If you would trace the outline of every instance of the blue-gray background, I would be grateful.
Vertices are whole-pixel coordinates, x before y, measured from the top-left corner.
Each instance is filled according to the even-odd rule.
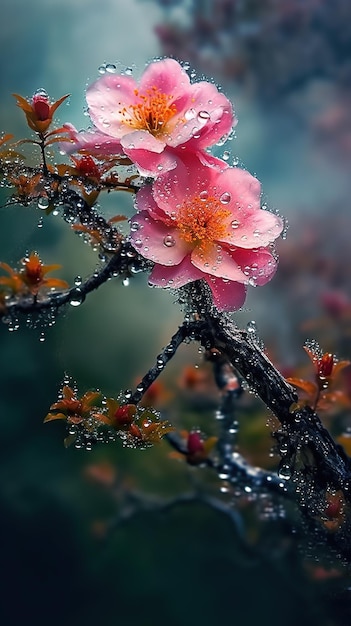
[[[196,507],[161,518],[143,514],[101,543],[91,531],[92,522],[114,514],[113,500],[91,486],[84,477],[84,467],[105,458],[106,450],[86,453],[63,449],[61,425],[41,425],[65,370],[77,380],[80,388],[101,387],[108,395],[131,385],[167,341],[181,317],[170,294],[148,289],[143,276],[127,289],[112,281],[90,297],[84,306],[62,313],[54,328],[45,330],[45,342],[38,341],[42,328],[28,330],[23,322],[16,334],[0,327],[0,433],[0,476],[2,579],[4,626],[21,624],[84,625],[100,624],[185,625],[280,623],[311,622],[314,600],[300,593],[289,568],[282,571],[258,557],[256,562],[242,553],[234,530],[227,521]],[[1,129],[22,138],[28,130],[10,94],[14,93],[29,97],[41,86],[55,99],[66,93],[72,93],[69,104],[60,110],[60,120],[86,126],[84,87],[98,76],[97,68],[104,62],[117,62],[123,67],[142,68],[145,63],[164,52],[153,28],[172,18],[185,26],[191,15],[175,1],[171,15],[155,1],[124,0],[3,0],[1,12]],[[226,76],[224,90],[233,98],[238,117],[237,138],[229,148],[261,180],[268,203],[290,219],[295,239],[305,236],[304,225],[314,216],[318,224],[337,209],[347,215],[350,193],[349,167],[351,147],[345,156],[330,140],[322,145],[313,120],[339,104],[341,96],[331,77],[308,81],[283,97],[262,97],[254,76],[236,82]],[[38,230],[38,210],[17,207],[0,209],[0,259],[13,265],[27,250],[38,249],[45,262],[62,262],[62,276],[71,282],[76,275],[86,276],[95,268],[96,255],[56,217],[50,216]],[[271,287],[250,295],[246,308],[239,316],[242,324],[254,317],[263,333],[279,332],[278,353],[297,352],[292,327],[298,314],[283,303],[288,299],[289,282],[280,281],[280,296],[273,305]],[[108,455],[124,472],[143,476],[144,488],[167,494],[173,475],[164,449],[161,454],[123,452],[115,445]],[[109,200],[106,210],[117,214],[121,209],[117,199]],[[123,209],[128,210],[128,201],[123,200]],[[288,615],[281,614],[288,603]],[[295,62],[304,64],[304,55]]]

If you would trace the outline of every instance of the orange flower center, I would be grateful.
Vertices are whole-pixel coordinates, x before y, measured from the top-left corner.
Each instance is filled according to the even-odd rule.
[[[231,214],[229,210],[225,209],[222,202],[217,198],[208,194],[205,190],[197,196],[183,202],[178,214],[177,225],[181,238],[188,243],[193,243],[201,245],[215,241],[221,240],[228,232],[226,221]]]
[[[171,104],[172,96],[161,92],[158,88],[154,86],[143,94],[136,89],[134,92],[139,101],[138,103],[124,108],[119,112],[123,117],[126,124],[137,130],[145,130],[156,136],[165,132],[165,127],[169,120],[174,116],[177,111],[175,104]]]

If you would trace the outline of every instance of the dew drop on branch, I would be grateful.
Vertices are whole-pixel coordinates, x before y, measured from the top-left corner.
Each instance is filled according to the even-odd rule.
[[[85,296],[79,288],[77,288],[71,291],[69,302],[70,302],[71,306],[76,307],[80,305],[84,301],[85,297]]]
[[[47,210],[49,206],[49,200],[46,196],[42,196],[38,198],[38,203],[37,205],[40,210]]]

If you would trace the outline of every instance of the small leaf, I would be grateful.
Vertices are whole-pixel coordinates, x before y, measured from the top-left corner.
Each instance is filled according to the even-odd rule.
[[[286,381],[290,384],[304,391],[309,395],[311,396],[317,393],[317,388],[316,384],[310,381],[307,381],[303,379],[291,377],[292,378],[287,378]]]

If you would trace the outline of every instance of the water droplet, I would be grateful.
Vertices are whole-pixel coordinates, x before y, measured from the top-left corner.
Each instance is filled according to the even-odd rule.
[[[236,219],[231,222],[231,226],[233,229],[237,229],[240,225],[240,222]]]
[[[205,201],[208,199],[208,191],[206,190],[202,190],[204,191],[201,191],[199,195],[200,199],[200,200]]]
[[[257,332],[257,326],[255,321],[253,320],[252,320],[247,323],[247,332],[251,335],[255,335]]]
[[[46,210],[49,206],[49,199],[45,196],[41,196],[38,200],[38,208],[42,210]]]
[[[189,108],[185,113],[185,119],[189,121],[189,120],[194,119],[195,115],[196,117],[196,112],[194,108]]]
[[[210,119],[210,113],[209,115],[208,111],[203,110],[198,113],[198,120],[201,121],[205,121],[205,122]]]
[[[222,157],[224,161],[228,161],[230,157],[230,152],[226,150],[225,152],[224,150]]]
[[[118,70],[117,69],[116,65],[111,63],[107,63],[105,67],[106,72],[113,73],[114,73]]]
[[[39,342],[43,343],[45,340],[45,336],[44,332],[42,332],[39,337]]]
[[[37,227],[40,228],[44,227],[43,226],[43,217],[41,217],[38,221]]]
[[[84,300],[85,296],[79,288],[72,290],[69,301],[72,306],[76,307],[80,305]]]
[[[43,88],[38,88],[34,93],[35,96],[44,96],[42,97],[48,98],[48,94],[46,90]]]
[[[78,275],[74,278],[74,283],[76,287],[80,287],[82,283],[82,277]]]
[[[282,464],[284,465],[281,465],[278,471],[278,476],[283,479],[288,480],[290,479],[292,475],[292,471],[291,467],[287,464]]]
[[[174,246],[176,242],[173,236],[169,235],[168,235],[164,238],[163,243],[166,247],[172,247]]]
[[[231,194],[229,192],[225,192],[220,196],[220,200],[222,204],[228,204],[231,200]]]
[[[128,67],[126,68],[125,69],[125,74],[128,75],[132,75],[133,71],[132,67]]]
[[[105,74],[106,70],[106,64],[103,64],[98,67],[98,72],[101,74]]]
[[[123,277],[122,283],[124,287],[125,287],[129,286],[130,282],[130,281],[129,277],[125,277],[124,279]]]

